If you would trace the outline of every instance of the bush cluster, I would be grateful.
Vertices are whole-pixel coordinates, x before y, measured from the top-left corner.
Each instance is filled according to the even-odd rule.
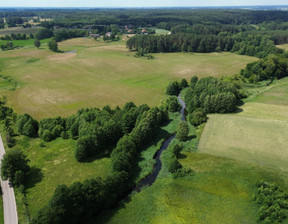
[[[17,122],[18,132],[23,135],[30,137],[37,137],[38,133],[38,122],[29,115],[27,114],[21,114],[23,115],[18,115],[17,120]]]
[[[288,65],[287,58],[285,58],[285,54],[283,55],[274,55],[272,54],[265,58],[255,62],[251,63],[248,64],[244,70],[241,70],[241,76],[245,79],[249,81],[251,83],[255,83],[259,81],[271,79],[280,79],[287,76],[288,72]]]
[[[171,113],[177,112],[181,109],[181,105],[179,104],[178,99],[176,96],[169,96],[169,97],[165,99],[165,100],[161,102],[160,108],[162,108],[166,110],[166,111],[173,112]]]
[[[259,210],[258,211],[258,221],[259,223],[268,224],[278,224],[283,223],[287,221],[288,215],[288,194],[279,189],[279,187],[273,184],[271,184],[262,181],[258,185],[257,183],[258,189],[257,194],[253,199],[261,206]]]
[[[187,80],[186,79],[182,79],[180,82],[174,81],[175,82],[170,82],[167,87],[166,90],[166,94],[169,95],[173,95],[178,96],[178,94],[179,94],[181,90],[188,86]]]
[[[178,144],[174,145],[172,149],[172,153],[171,155],[167,161],[167,167],[169,172],[172,173],[172,174],[174,178],[181,177],[188,175],[192,173],[192,170],[189,168],[183,167],[179,161],[178,160],[180,157],[181,153],[180,153],[183,148],[179,145]]]
[[[223,81],[213,77],[205,77],[196,82],[194,88],[190,88],[186,93],[185,98],[187,105],[187,109],[190,114],[197,108],[201,108],[207,113],[226,113],[235,111],[237,103],[240,98],[240,95],[238,91],[238,87],[233,84],[234,83]]]

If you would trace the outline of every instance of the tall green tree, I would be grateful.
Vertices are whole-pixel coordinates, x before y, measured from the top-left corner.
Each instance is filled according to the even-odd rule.
[[[18,186],[23,183],[25,179],[25,175],[26,175],[30,168],[28,164],[29,160],[26,157],[20,150],[15,149],[7,152],[3,157],[1,165],[1,176],[3,180],[7,180],[11,181],[14,185]]]
[[[182,121],[179,125],[176,136],[176,138],[180,140],[181,141],[186,141],[188,139],[189,129],[188,125],[186,121]]]
[[[176,81],[169,83],[166,89],[166,94],[169,95],[175,95],[177,96],[179,94],[180,90],[179,83]]]
[[[55,40],[51,40],[48,44],[50,50],[54,52],[58,52],[58,44]]]
[[[37,38],[34,42],[34,46],[38,49],[40,48],[41,44],[41,43]]]

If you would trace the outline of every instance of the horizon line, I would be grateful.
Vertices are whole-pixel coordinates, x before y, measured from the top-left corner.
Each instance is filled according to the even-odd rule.
[[[214,7],[218,8],[235,7],[282,7],[280,6],[288,7],[288,3],[287,5],[225,5],[221,6],[217,5],[205,6],[83,6],[72,6],[68,7],[64,6],[0,6],[0,8],[65,8],[78,8],[83,9],[87,8],[88,9],[111,8],[135,8],[209,8]]]

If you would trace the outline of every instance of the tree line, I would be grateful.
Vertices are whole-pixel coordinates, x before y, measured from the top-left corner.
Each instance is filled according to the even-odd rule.
[[[8,41],[15,40],[23,40],[30,39],[34,39],[34,35],[31,33],[30,35],[24,34],[26,33],[21,34],[21,33],[16,34],[12,33],[11,35],[7,35],[3,36],[0,37],[1,40],[10,40]]]
[[[280,49],[277,49],[274,43],[268,36],[239,34],[235,35],[221,34],[216,35],[208,34],[210,35],[199,34],[181,33],[177,33],[177,34],[157,36],[145,35],[141,35],[135,36],[131,38],[127,41],[126,45],[129,50],[134,50],[139,51],[143,50],[148,53],[171,52],[197,52],[201,53],[218,52],[225,51],[234,52],[243,55],[256,56],[261,58],[265,57],[269,54],[274,53],[279,53],[284,52]]]

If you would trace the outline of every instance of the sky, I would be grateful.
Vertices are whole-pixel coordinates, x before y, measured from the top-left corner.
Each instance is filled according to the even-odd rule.
[[[140,1],[134,0],[0,0],[0,7],[185,7],[216,6],[245,6],[254,5],[252,6],[261,5],[288,5],[288,0],[144,0]]]

